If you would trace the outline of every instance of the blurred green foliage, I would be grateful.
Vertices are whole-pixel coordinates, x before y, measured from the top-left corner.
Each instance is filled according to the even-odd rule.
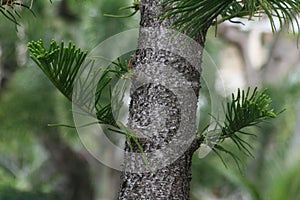
[[[118,11],[118,8],[131,4],[126,1],[120,0],[94,0],[82,1],[70,0],[69,6],[71,11],[77,16],[77,20],[70,22],[58,15],[58,9],[60,1],[53,1],[53,5],[48,1],[34,1],[33,10],[36,16],[27,11],[22,12],[22,17],[20,21],[21,26],[17,28],[5,18],[0,18],[0,44],[2,52],[0,62],[16,71],[4,89],[0,91],[0,199],[9,200],[15,200],[38,199],[43,200],[60,198],[51,192],[54,184],[45,181],[40,177],[46,172],[41,169],[45,163],[46,154],[38,139],[39,134],[49,134],[47,124],[52,123],[59,123],[72,124],[71,113],[71,105],[60,95],[55,91],[53,87],[43,74],[28,59],[22,66],[18,60],[20,55],[15,48],[30,41],[42,39],[50,43],[51,39],[68,41],[72,40],[83,49],[91,49],[104,39],[125,29],[138,27],[138,16],[128,19],[117,19],[104,17],[103,13],[121,15],[130,13]],[[250,158],[242,154],[238,155],[243,159],[242,175],[230,157],[225,157],[229,169],[224,168],[217,157],[212,153],[203,159],[199,159],[196,153],[193,159],[192,199],[205,199],[201,195],[206,192],[216,197],[229,196],[236,191],[242,191],[250,195],[253,199],[292,200],[299,199],[300,183],[299,154],[290,154],[289,149],[294,136],[297,123],[297,104],[299,97],[300,83],[293,80],[300,80],[294,73],[281,84],[275,87],[269,86],[268,94],[274,99],[272,106],[277,110],[287,109],[278,119],[260,128],[254,128],[250,130],[258,135],[257,139],[249,141],[254,147],[253,153],[257,159]],[[225,44],[221,43],[214,35],[212,30],[208,39],[206,47],[218,65],[219,61],[217,58]],[[61,134],[67,142],[75,148],[80,149],[81,145],[73,129],[59,128]],[[226,143],[226,148],[238,153],[234,146]],[[201,93],[206,95],[210,92],[204,84]],[[100,184],[106,184],[109,180],[104,181],[94,180]],[[205,119],[199,123],[207,124],[209,120]],[[21,55],[27,57],[28,53],[24,51]],[[203,111],[210,110],[208,105]],[[209,97],[204,104],[209,104]],[[100,177],[94,174],[95,179]]]
[[[281,199],[286,199],[290,200],[299,199],[300,184],[299,179],[300,174],[299,167],[299,156],[300,150],[291,150],[296,139],[299,133],[296,128],[299,115],[300,79],[300,70],[294,70],[284,80],[278,81],[276,85],[264,85],[269,89],[265,92],[271,97],[273,101],[271,105],[274,110],[286,110],[275,119],[261,126],[248,129],[248,132],[255,133],[258,138],[246,139],[253,147],[251,151],[254,155],[254,159],[246,156],[230,143],[226,143],[226,148],[230,150],[240,157],[243,162],[242,167],[242,174],[238,169],[232,159],[229,155],[225,156],[225,160],[228,164],[228,169],[221,165],[217,157],[211,152],[204,159],[199,159],[196,152],[193,158],[192,177],[192,199],[196,200],[210,198],[217,198],[240,199],[242,194],[245,198],[249,198],[254,200]],[[218,52],[225,46],[211,34],[207,42],[209,46],[207,49],[218,57]],[[206,88],[205,84],[201,91],[205,94]]]
[[[51,194],[39,192],[31,192],[21,191],[16,189],[12,187],[3,187],[1,188],[0,189],[0,199],[7,200],[61,200],[60,196],[56,194]]]
[[[21,18],[17,20],[21,26],[16,26],[5,18],[0,17],[0,65],[12,69],[12,76],[7,80],[5,88],[0,88],[0,199],[10,200],[41,199],[59,199],[57,195],[53,194],[61,180],[63,180],[62,174],[53,174],[48,171],[51,166],[51,162],[40,140],[40,136],[51,134],[58,130],[60,135],[68,145],[77,150],[83,149],[75,129],[48,127],[48,124],[55,124],[60,123],[72,125],[72,108],[70,103],[60,94],[54,88],[43,73],[34,64],[29,58],[26,46],[28,41],[43,39],[47,47],[52,39],[68,41],[73,41],[83,49],[91,49],[107,37],[131,27],[138,26],[138,23],[132,23],[132,20],[119,20],[102,16],[105,12],[118,14],[118,8],[129,4],[125,1],[119,0],[113,1],[98,1],[94,0],[84,1],[68,0],[69,9],[77,18],[71,21],[63,17],[60,13],[61,1],[53,1],[52,5],[49,1],[35,1],[32,8],[35,15],[25,10],[21,12]],[[104,181],[96,180],[99,169],[97,169],[94,175],[95,188]],[[102,191],[98,190],[101,196]],[[102,198],[108,199],[103,195]]]

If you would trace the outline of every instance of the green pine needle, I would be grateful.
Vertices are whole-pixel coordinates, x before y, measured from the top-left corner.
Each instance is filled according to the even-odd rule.
[[[183,32],[189,32],[190,36],[194,36],[212,24],[218,24],[234,18],[246,18],[250,20],[253,17],[259,17],[264,13],[269,19],[272,30],[276,32],[276,28],[274,19],[275,17],[279,19],[280,27],[281,28],[285,25],[290,25],[295,33],[299,27],[299,23],[296,16],[300,14],[300,0],[289,0],[285,1],[277,0],[209,0],[165,0],[161,5],[166,7],[163,19],[176,18],[175,22],[173,24],[173,28],[177,28]]]
[[[62,94],[72,101],[72,95],[75,79],[82,64],[84,62],[88,52],[75,47],[70,41],[68,46],[65,46],[63,42],[59,45],[56,41],[52,40],[49,48],[47,50],[44,45],[42,40],[38,41],[33,41],[28,43],[28,47],[31,54],[30,56],[56,87],[56,88],[60,90]]]
[[[275,118],[277,116],[272,109],[269,108],[270,104],[271,104],[272,100],[264,91],[260,92],[255,88],[251,95],[249,87],[246,92],[239,89],[237,95],[232,94],[231,102],[227,102],[226,109],[224,127],[221,128],[222,131],[221,136],[221,140],[226,138],[231,137],[238,140],[237,142],[243,144],[243,142],[236,138],[236,133],[251,135],[251,134],[242,131],[243,128],[257,125],[271,118]]]
[[[140,3],[139,0],[133,0],[132,4],[131,6],[127,6],[119,8],[120,11],[126,10],[133,9],[133,12],[129,13],[131,14],[123,15],[118,15],[108,14],[104,14],[105,17],[120,18],[128,18],[134,15],[139,11],[139,7]]]
[[[254,157],[251,152],[252,148],[251,144],[241,136],[256,136],[253,134],[245,131],[244,128],[254,126],[258,126],[258,124],[265,122],[270,119],[277,117],[278,113],[274,113],[273,109],[269,109],[271,102],[272,104],[272,99],[266,94],[266,90],[259,92],[256,87],[251,93],[249,87],[246,91],[238,89],[237,95],[232,94],[231,101],[227,103],[224,109],[225,115],[225,121],[222,123],[220,122],[214,117],[216,120],[216,126],[213,131],[209,131],[205,130],[199,136],[199,141],[207,143],[212,149],[221,159],[224,164],[224,161],[220,153],[221,152],[228,154],[232,157],[237,164],[240,170],[239,163],[240,159],[233,153],[226,149],[221,145],[226,139],[230,139],[237,147],[237,148],[247,156]],[[220,133],[218,134],[210,134],[212,133]]]
[[[115,130],[119,130],[119,127],[116,123],[114,117],[111,103],[114,102],[114,105],[121,105],[124,97],[125,87],[116,94],[122,97],[112,101],[111,89],[114,85],[113,80],[123,78],[126,73],[130,74],[130,70],[127,66],[127,62],[123,62],[119,59],[116,61],[112,62],[112,66],[102,71],[100,78],[97,74],[92,74],[91,70],[83,81],[79,78],[84,69],[81,68],[87,56],[88,51],[83,51],[70,42],[66,47],[63,41],[60,45],[55,41],[52,41],[49,48],[45,48],[43,41],[39,40],[40,41],[33,41],[28,43],[29,50],[32,54],[30,56],[59,91],[69,100],[76,104],[84,113],[97,118],[97,123],[102,124],[109,125],[115,128]],[[92,58],[87,65],[87,67],[91,65],[90,70],[95,69],[94,66],[95,62]],[[96,89],[94,102],[90,99],[94,89]],[[72,88],[75,86],[75,81],[78,81],[76,89]],[[93,114],[93,110],[96,110],[96,114]],[[99,77],[99,81],[95,79]],[[91,104],[92,101],[95,104]]]
[[[19,12],[20,9],[17,9],[17,7],[21,7],[27,9],[25,10],[29,10],[35,17],[35,15],[31,8],[32,8],[32,6],[33,0],[31,0],[31,1],[30,5],[23,4],[22,1],[16,0],[0,0],[0,14],[1,14],[6,18],[12,22],[16,25],[21,25],[18,23],[18,19],[22,17],[21,16]]]

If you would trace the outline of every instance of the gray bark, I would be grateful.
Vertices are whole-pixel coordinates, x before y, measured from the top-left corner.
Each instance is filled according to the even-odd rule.
[[[200,66],[202,53],[204,41],[201,37],[196,38],[200,44],[200,48],[195,47],[182,41],[174,40],[170,47],[168,45],[172,36],[163,28],[169,28],[172,21],[168,20],[161,22],[159,16],[163,12],[163,8],[158,6],[161,0],[142,0],[140,7],[141,15],[139,43],[138,49],[135,55],[132,59],[133,70],[135,74],[131,90],[131,101],[129,111],[129,121],[128,126],[139,136],[138,140],[147,158],[145,159],[138,146],[131,140],[131,148],[127,141],[125,148],[125,159],[123,167],[121,188],[119,194],[119,199],[177,199],[184,200],[190,198],[191,164],[192,155],[199,145],[196,139],[196,121],[197,99],[200,87],[200,75],[201,71]],[[184,45],[184,52],[175,50]],[[202,30],[205,36],[206,30]],[[146,27],[148,30],[141,30]]]

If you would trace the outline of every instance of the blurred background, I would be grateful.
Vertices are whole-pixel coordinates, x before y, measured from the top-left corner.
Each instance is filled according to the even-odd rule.
[[[21,10],[20,26],[16,26],[0,14],[0,200],[82,200],[109,200],[115,198],[119,188],[119,172],[102,165],[89,154],[81,143],[75,130],[71,128],[57,127],[49,127],[48,124],[55,123],[72,124],[71,104],[54,88],[41,71],[29,58],[26,42],[42,39],[49,44],[52,38],[58,41],[72,41],[82,49],[91,50],[102,41],[111,36],[124,30],[139,27],[139,15],[124,19],[103,17],[103,14],[128,14],[128,11],[118,11],[119,8],[131,4],[129,0],[88,0],[84,1],[70,0],[56,0],[51,3],[47,1],[34,1],[33,6],[34,15],[26,9]],[[300,63],[299,38],[292,35],[288,27],[280,32],[272,33],[266,20],[262,18],[258,21],[244,22],[244,25],[225,23],[219,26],[217,31],[213,28],[209,31],[206,46],[207,53],[203,61],[204,72],[208,74],[203,81],[200,102],[200,128],[208,123],[211,101],[208,94],[215,92],[222,100],[239,88],[255,87],[268,88],[267,92],[273,99],[272,107],[278,112],[285,109],[277,118],[249,131],[256,134],[257,138],[246,138],[253,146],[252,152],[255,158],[248,157],[239,153],[232,144],[228,143],[226,147],[237,154],[242,160],[241,171],[230,157],[224,156],[227,165],[227,169],[213,152],[200,160],[196,152],[193,161],[193,174],[191,194],[193,200],[211,200],[215,199],[238,200],[269,200],[296,200],[300,199],[300,118],[300,76]],[[217,66],[219,70],[212,70],[213,65]],[[213,85],[209,88],[205,83]]]

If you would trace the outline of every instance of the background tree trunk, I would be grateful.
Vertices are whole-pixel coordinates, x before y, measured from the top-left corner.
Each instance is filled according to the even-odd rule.
[[[90,178],[89,164],[83,155],[71,149],[60,137],[55,130],[57,131],[57,129],[53,127],[54,131],[48,134],[43,134],[40,136],[42,144],[46,149],[53,164],[53,166],[58,173],[64,177],[64,182],[59,189],[63,195],[63,198],[67,200],[94,200],[94,194],[91,177]]]
[[[158,6],[163,0],[142,0],[140,4],[141,17],[140,28],[150,28],[145,34],[140,31],[139,46],[132,63],[135,74],[131,90],[131,101],[129,111],[129,127],[136,132],[146,137],[138,139],[142,147],[145,154],[147,155],[168,145],[178,132],[183,115],[187,115],[190,121],[189,126],[183,128],[186,140],[179,141],[177,148],[181,148],[180,144],[192,139],[190,146],[173,162],[160,168],[145,171],[141,170],[145,164],[145,159],[141,156],[133,156],[129,151],[140,152],[139,147],[131,140],[132,150],[126,142],[124,168],[121,176],[122,180],[119,196],[119,199],[190,199],[191,161],[193,153],[199,146],[198,142],[194,139],[196,135],[196,121],[197,99],[200,87],[200,58],[198,66],[195,67],[184,58],[164,49],[163,42],[164,39],[168,40],[164,34],[164,28],[169,28],[173,19],[169,19],[161,22],[160,16],[165,8]],[[184,88],[182,94],[186,100],[183,100],[166,87],[157,81],[140,84],[153,74],[167,85],[176,86],[180,82],[178,77],[165,73],[169,67],[184,77],[185,81],[191,85],[196,98],[189,97]],[[197,40],[201,45],[201,49],[195,52],[199,58],[202,54],[204,40],[199,36]],[[148,156],[149,162],[149,168],[161,165],[160,161],[151,160]],[[161,29],[161,35],[153,36],[151,30],[155,31],[156,28]],[[190,106],[185,110],[180,108],[180,103],[186,103]],[[172,158],[172,150],[164,155],[167,163],[170,155]],[[145,43],[150,43],[156,48],[150,48],[146,47]],[[206,34],[205,29],[202,36]]]

